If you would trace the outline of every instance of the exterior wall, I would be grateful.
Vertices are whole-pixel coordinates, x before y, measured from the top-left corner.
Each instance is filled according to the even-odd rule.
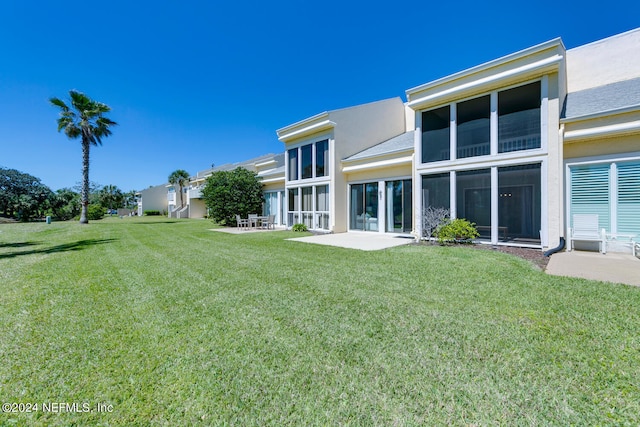
[[[640,134],[636,134],[607,138],[582,140],[565,144],[564,148],[565,158],[568,160],[577,158],[610,156],[621,155],[640,151]]]
[[[563,159],[564,155],[562,141],[559,134],[560,123],[559,122],[563,99],[559,96],[564,92],[563,84],[563,68],[559,73],[555,73],[548,76],[548,92],[547,111],[543,113],[548,120],[546,128],[543,126],[542,132],[546,133],[547,142],[546,175],[546,184],[543,184],[543,191],[546,195],[546,207],[544,202],[545,198],[543,193],[543,226],[545,218],[547,223],[541,234],[543,247],[555,247],[559,245],[560,237],[564,235],[564,176]],[[545,174],[544,163],[542,173]]]
[[[189,218],[205,218],[207,214],[207,209],[203,199],[190,199],[189,204]]]
[[[140,191],[140,200],[138,208],[138,215],[143,215],[144,211],[149,210],[157,210],[161,212],[165,212],[168,210],[167,193],[167,186],[164,184],[145,189],[145,190]]]
[[[380,180],[387,180],[402,177],[407,178],[412,176],[412,163],[407,164],[392,166],[384,168],[368,169],[346,173],[345,178],[348,183],[355,182],[373,181]]]
[[[341,171],[340,160],[352,155],[405,132],[405,107],[399,97],[393,99],[337,111],[331,114],[332,119],[337,123],[334,133],[334,147],[331,177],[331,212],[332,232],[345,232],[349,228],[347,224],[349,200],[348,188],[345,176]]]
[[[567,85],[569,92],[573,92],[617,82],[639,77],[640,63],[640,55],[630,50],[630,46],[640,47],[640,28],[631,31],[568,50],[566,54],[567,58],[567,73],[570,78]]]

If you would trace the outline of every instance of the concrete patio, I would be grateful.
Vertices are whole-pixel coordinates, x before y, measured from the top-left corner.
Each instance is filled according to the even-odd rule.
[[[402,236],[377,233],[353,232],[344,232],[346,233],[324,234],[288,239],[289,240],[322,245],[326,245],[366,251],[374,251],[412,243],[414,240],[412,236]]]
[[[640,286],[640,259],[634,257],[630,254],[614,253],[608,253],[604,256],[602,253],[575,250],[570,252],[563,252],[557,253],[551,256],[546,269],[547,274],[580,278],[632,285],[636,286]]]

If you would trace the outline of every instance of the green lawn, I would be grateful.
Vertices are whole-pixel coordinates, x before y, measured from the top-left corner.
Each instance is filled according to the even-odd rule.
[[[414,245],[375,252],[364,252],[284,240],[300,233],[281,232],[234,235],[209,231],[209,221],[132,218],[110,218],[83,226],[74,223],[0,224],[0,402],[39,405],[32,413],[0,413],[0,425],[420,425],[639,425],[640,417],[640,288],[548,276],[524,261],[504,254],[461,247]],[[112,412],[70,413],[51,402],[81,411],[101,403]]]

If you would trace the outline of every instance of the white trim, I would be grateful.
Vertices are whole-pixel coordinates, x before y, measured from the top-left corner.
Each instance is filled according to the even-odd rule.
[[[497,165],[490,168],[490,204],[491,208],[490,217],[490,239],[491,243],[497,245],[499,242],[499,227],[500,223],[498,214],[499,208],[498,204],[499,192],[498,169]]]
[[[569,142],[582,139],[589,139],[605,137],[611,137],[631,133],[640,132],[640,120],[628,122],[618,124],[601,126],[584,129],[568,131],[565,131],[564,136],[564,141]]]
[[[566,159],[564,162],[566,166],[570,166],[583,165],[605,163],[614,161],[620,163],[620,162],[635,161],[640,160],[640,151],[636,152],[624,153],[601,155],[602,156],[588,156],[577,158],[570,159]]]
[[[401,165],[409,163],[410,165],[412,162],[412,155],[395,159],[391,159],[363,164],[362,165],[344,166],[342,168],[342,172],[344,173],[369,169],[372,169],[385,167]]]
[[[479,72],[522,59],[537,53],[554,48],[561,48],[565,50],[562,40],[559,37],[525,49],[485,63],[439,79],[407,90],[406,93],[409,98],[412,93],[421,92],[444,83],[475,74]]]
[[[408,102],[407,105],[413,109],[420,109],[421,107],[437,103],[438,99],[444,99],[471,90],[481,90],[482,87],[510,78],[520,77],[533,72],[542,72],[546,69],[552,66],[554,67],[561,63],[564,57],[558,53],[548,58],[529,64],[479,79],[448,89]]]
[[[548,242],[549,237],[548,234],[549,221],[548,216],[549,202],[548,195],[549,197],[548,184],[548,165],[547,158],[541,161],[540,171],[541,177],[541,203],[540,212],[541,216],[540,221],[540,242],[542,247],[548,247],[549,243]]]
[[[619,203],[618,198],[618,171],[617,164],[615,161],[610,164],[609,175],[609,196],[610,204],[609,208],[610,212],[610,221],[611,233],[618,233],[617,220],[617,208]]]
[[[498,156],[485,156],[473,157],[457,160],[454,162],[448,161],[425,164],[415,167],[419,174],[424,174],[447,172],[453,170],[462,170],[485,169],[494,166],[506,166],[531,163],[539,162],[547,158],[547,154],[540,149],[526,150],[503,153]]]
[[[628,113],[640,111],[640,104],[636,104],[634,105],[628,106],[587,114],[584,115],[560,119],[560,123],[570,123],[600,118],[608,116],[618,115]]]
[[[285,177],[283,176],[280,177],[267,179],[262,179],[260,182],[263,184],[268,184],[278,182],[285,182]]]
[[[335,127],[336,123],[328,119],[321,122],[287,133],[282,134],[278,133],[279,137],[278,139],[283,142],[288,142],[292,140],[304,137],[308,137],[316,133],[321,131],[330,129]]]
[[[549,106],[548,108],[549,100],[549,82],[548,75],[543,75],[541,81],[541,87],[540,120],[541,127],[540,131],[541,141],[541,148],[544,152],[548,152],[548,144],[549,138],[548,134],[549,126]]]
[[[413,146],[409,148],[402,148],[382,153],[374,154],[354,159],[348,158],[340,160],[343,163],[356,163],[372,159],[394,155],[401,153],[408,153],[412,155],[414,151],[414,147]]]
[[[266,162],[256,163],[255,166],[257,168],[261,168],[261,167],[277,163],[276,160],[270,159],[272,160],[264,161]]]
[[[498,91],[492,91],[490,94],[490,156],[496,156],[499,154],[498,151],[499,140],[498,133],[498,128],[499,124],[498,119]]]
[[[456,171],[449,171],[450,201],[450,217],[453,219],[457,219],[457,182]]]
[[[457,160],[457,102],[449,103],[450,113],[450,124],[449,122],[450,130],[450,161],[454,161]]]

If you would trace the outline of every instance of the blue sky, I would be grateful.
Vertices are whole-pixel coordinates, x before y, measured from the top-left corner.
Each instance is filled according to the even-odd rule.
[[[81,151],[79,141],[71,141],[56,130],[57,111],[47,103],[52,95],[66,99],[73,88],[112,107],[111,118],[120,124],[102,146],[92,149],[90,179],[102,185],[113,184],[126,191],[163,183],[174,169],[184,169],[193,174],[212,165],[239,161],[285,148],[276,138],[276,129],[325,111],[398,96],[404,100],[407,89],[557,37],[571,48],[639,27],[640,1],[622,0],[608,4],[579,1],[521,3],[516,1],[466,2],[397,1],[393,2],[333,0],[314,2],[300,0],[224,2],[192,0],[91,2],[72,0],[63,2],[4,0],[0,20],[0,166],[17,169],[38,177],[52,189],[74,186],[81,178]]]

